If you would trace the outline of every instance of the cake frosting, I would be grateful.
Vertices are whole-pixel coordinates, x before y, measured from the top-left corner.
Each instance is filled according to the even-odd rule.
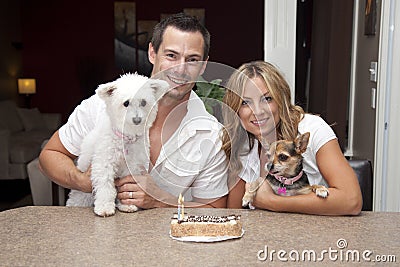
[[[240,219],[240,215],[217,216],[199,215],[201,216],[192,215],[188,215],[184,216],[181,220],[178,220],[178,214],[174,214],[173,218],[171,220],[171,235],[175,237],[194,236],[240,236],[242,233],[242,223]]]

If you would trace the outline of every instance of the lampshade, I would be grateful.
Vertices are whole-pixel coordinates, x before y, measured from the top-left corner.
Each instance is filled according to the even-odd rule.
[[[18,79],[18,90],[19,94],[35,94],[36,92],[36,80],[34,79]]]

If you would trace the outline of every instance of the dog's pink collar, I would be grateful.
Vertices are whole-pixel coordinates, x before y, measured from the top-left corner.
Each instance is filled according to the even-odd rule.
[[[268,173],[274,176],[278,181],[285,185],[291,185],[302,177],[303,173],[303,171],[301,171],[298,175],[292,178],[287,178],[276,174]]]
[[[134,136],[130,135],[126,135],[119,131],[120,130],[114,129],[113,130],[113,131],[117,137],[121,138],[126,143],[132,143],[136,141],[137,141],[138,137],[137,135]]]

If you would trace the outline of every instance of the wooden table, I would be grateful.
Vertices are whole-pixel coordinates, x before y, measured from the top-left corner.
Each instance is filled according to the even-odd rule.
[[[177,209],[154,209],[128,214],[118,212],[115,216],[104,218],[96,217],[91,208],[51,207],[24,207],[0,212],[0,266],[231,266],[280,265],[286,264],[310,266],[321,261],[332,266],[347,263],[375,264],[377,260],[391,261],[391,266],[400,263],[400,213],[363,212],[360,216],[346,216],[334,217],[279,213],[257,210],[203,209],[184,209],[188,214],[222,215],[241,214],[245,232],[243,238],[211,243],[196,243],[173,240],[169,235],[169,225],[171,216]]]

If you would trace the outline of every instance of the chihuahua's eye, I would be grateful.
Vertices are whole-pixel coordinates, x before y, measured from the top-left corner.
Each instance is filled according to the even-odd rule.
[[[278,157],[279,161],[286,161],[288,158],[288,156],[284,154],[279,154]]]
[[[146,100],[142,99],[140,103],[140,106],[144,107],[144,105],[145,107],[147,103]]]
[[[129,100],[127,100],[122,104],[126,107],[130,106],[129,105]]]

